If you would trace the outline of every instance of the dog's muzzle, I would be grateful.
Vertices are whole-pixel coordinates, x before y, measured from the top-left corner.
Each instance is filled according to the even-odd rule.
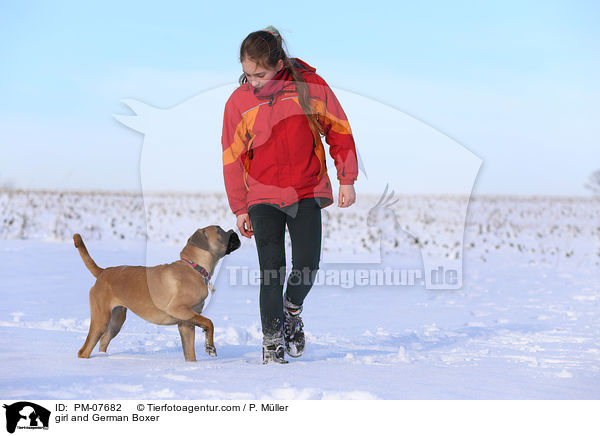
[[[225,253],[226,255],[231,253],[239,248],[241,244],[240,240],[238,236],[235,232],[234,230],[229,230],[227,233],[229,234],[229,238],[227,248]]]

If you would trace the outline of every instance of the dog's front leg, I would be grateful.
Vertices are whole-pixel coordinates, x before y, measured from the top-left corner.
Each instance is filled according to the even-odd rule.
[[[179,332],[181,337],[182,344],[185,360],[189,362],[196,362],[195,345],[195,325],[187,323],[181,322],[178,325]]]
[[[214,345],[214,338],[213,340],[214,332],[214,327],[212,321],[209,319],[198,314],[195,318],[201,327],[205,334],[205,350],[208,355],[212,357],[216,357],[217,355],[216,349]]]
[[[205,350],[209,356],[214,357],[217,355],[215,346],[214,345],[214,326],[211,320],[197,313],[188,307],[182,306],[174,306],[169,305],[166,309],[166,312],[171,316],[175,318],[197,326],[203,329],[206,333]]]

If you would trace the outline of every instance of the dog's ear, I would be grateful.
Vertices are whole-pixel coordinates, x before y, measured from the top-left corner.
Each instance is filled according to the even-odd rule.
[[[198,229],[188,240],[189,243],[203,250],[210,251],[209,243],[207,237],[206,237],[204,229]]]

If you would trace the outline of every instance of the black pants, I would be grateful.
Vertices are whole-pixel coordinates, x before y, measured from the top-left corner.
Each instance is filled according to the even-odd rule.
[[[319,267],[322,229],[320,204],[318,199],[306,197],[293,206],[296,213],[284,211],[276,206],[268,204],[258,204],[250,207],[249,213],[258,253],[260,269],[260,309],[263,334],[266,342],[279,340],[282,336],[284,315],[283,310],[283,290],[286,274],[285,237],[285,228],[287,223],[292,247],[292,270],[287,280],[286,299],[293,305],[298,306],[302,305],[313,284]]]

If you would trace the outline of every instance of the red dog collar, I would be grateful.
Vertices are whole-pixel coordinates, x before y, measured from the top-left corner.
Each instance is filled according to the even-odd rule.
[[[210,276],[209,272],[204,268],[198,264],[190,260],[183,258],[179,260],[187,263],[191,266],[202,275],[207,283],[209,282],[211,277]]]

